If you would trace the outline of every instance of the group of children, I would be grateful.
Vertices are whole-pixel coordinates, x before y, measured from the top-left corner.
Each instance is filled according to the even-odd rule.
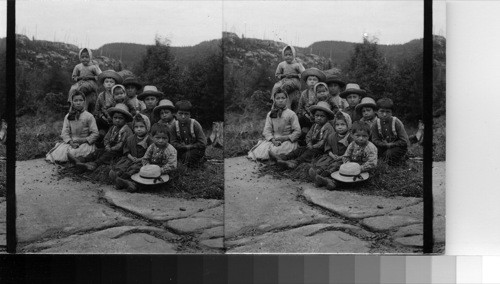
[[[303,163],[310,163],[309,175],[318,187],[325,186],[331,190],[336,188],[336,181],[355,182],[366,179],[369,172],[375,168],[379,158],[384,160],[390,165],[400,164],[404,159],[410,142],[403,123],[392,115],[394,107],[392,100],[385,97],[375,101],[357,84],[344,82],[338,70],[334,69],[325,71],[314,68],[305,69],[295,58],[295,50],[290,46],[286,46],[282,52],[284,59],[278,66],[276,72],[277,82],[272,91],[273,106],[266,118],[263,134],[265,139],[260,141],[248,152],[248,157],[254,160],[274,160],[279,164],[292,169]],[[306,84],[307,88],[300,93],[300,79]]]
[[[65,116],[61,135],[63,142],[58,143],[47,155],[47,160],[54,162],[69,162],[85,171],[92,171],[104,163],[112,166],[108,176],[115,182],[117,188],[133,192],[137,190],[137,184],[160,184],[166,182],[168,175],[176,169],[178,161],[189,167],[197,166],[203,162],[207,142],[202,127],[196,120],[191,118],[192,105],[189,101],[181,100],[175,104],[154,86],[143,86],[133,75],[124,79],[116,72],[112,70],[101,71],[97,64],[92,63],[90,50],[84,47],[79,54],[81,63],[74,67],[73,78],[76,82],[69,91],[70,112]],[[97,81],[104,87],[104,91],[94,98],[98,87]]]

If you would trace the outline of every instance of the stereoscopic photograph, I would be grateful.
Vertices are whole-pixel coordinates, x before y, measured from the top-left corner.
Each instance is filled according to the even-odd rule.
[[[445,2],[434,4],[434,125],[423,125],[423,54],[424,14],[422,1],[265,1],[226,1],[224,5],[224,30],[223,37],[224,63],[225,135],[225,246],[228,253],[423,253],[423,144],[425,127],[433,127],[434,149],[434,253],[444,253],[445,91]]]
[[[221,31],[222,24],[221,1],[40,1],[16,1],[16,141],[17,253],[136,253],[157,254],[184,253],[223,253],[223,142],[222,127],[224,115]]]

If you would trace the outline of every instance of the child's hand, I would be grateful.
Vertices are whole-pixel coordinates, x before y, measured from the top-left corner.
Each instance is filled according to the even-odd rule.
[[[345,163],[349,162],[349,158],[347,157],[342,157],[343,164],[344,163]]]
[[[277,139],[273,139],[272,141],[273,145],[277,147],[281,145],[281,141],[275,140]]]
[[[70,146],[75,149],[79,147],[79,144],[78,143],[74,141],[70,141]]]
[[[340,158],[340,157],[334,154],[330,151],[328,154],[332,159],[337,160]]]

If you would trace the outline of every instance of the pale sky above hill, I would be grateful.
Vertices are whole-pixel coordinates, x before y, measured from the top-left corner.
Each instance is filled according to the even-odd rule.
[[[61,41],[95,49],[106,43],[117,42],[131,42],[145,44],[152,44],[156,34],[168,38],[173,46],[194,45],[202,41],[220,38],[222,31],[232,31],[242,36],[282,41],[298,46],[307,46],[316,41],[333,40],[360,42],[364,33],[378,38],[380,44],[404,43],[410,40],[423,37],[423,0],[382,1],[378,0],[366,1],[185,1],[154,1],[140,0],[130,1],[116,0],[106,1],[84,0],[22,0],[16,2],[16,32],[38,39]],[[446,36],[446,28],[445,1],[434,1],[434,33]],[[1,20],[0,25],[0,37],[6,37],[6,20]],[[6,0],[0,0],[0,15],[6,15]]]

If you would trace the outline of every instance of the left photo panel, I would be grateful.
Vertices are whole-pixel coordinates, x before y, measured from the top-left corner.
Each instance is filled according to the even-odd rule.
[[[6,19],[7,11],[7,1],[0,1],[0,15],[2,15],[2,19],[0,22],[0,253],[5,252],[7,248],[7,240],[6,236],[7,228],[6,223],[7,225],[7,205],[6,198],[7,194],[6,181],[6,142],[7,136],[6,107],[6,64],[6,37],[7,31],[6,27],[7,23]]]
[[[138,253],[142,254],[199,253],[223,253],[224,168],[222,131],[224,118],[222,32],[222,1],[39,1],[16,1],[16,200],[17,210],[16,229],[18,253]],[[4,181],[2,177],[0,188],[0,209],[4,211]],[[4,61],[1,62],[0,72],[5,72]],[[0,219],[0,247],[3,238]],[[0,55],[5,59],[3,42]],[[5,104],[2,97],[2,119]]]

